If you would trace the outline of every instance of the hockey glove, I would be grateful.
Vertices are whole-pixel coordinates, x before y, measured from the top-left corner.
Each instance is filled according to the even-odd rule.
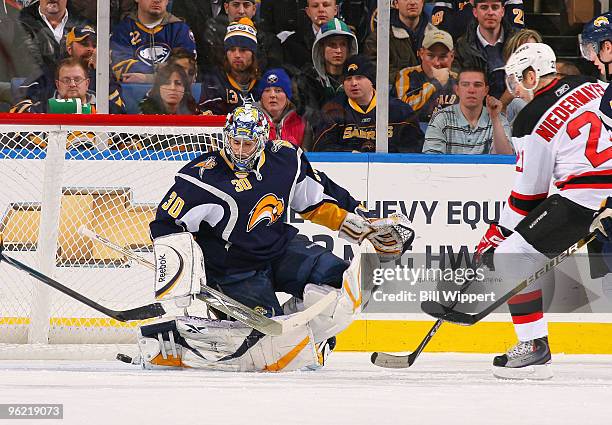
[[[340,237],[352,243],[361,244],[364,238],[368,238],[373,245],[381,261],[393,261],[401,257],[411,244],[414,239],[414,231],[409,227],[411,223],[403,214],[397,213],[391,215],[387,218],[377,219],[367,219],[355,214],[349,213],[342,224],[339,230],[339,237]]]
[[[492,255],[495,250],[506,238],[510,236],[513,232],[503,227],[498,225],[498,223],[491,223],[489,228],[477,246],[474,258],[475,264],[485,264],[491,267],[492,263]]]
[[[596,232],[597,239],[603,242],[612,242],[612,197],[608,197],[603,203],[602,201],[602,206],[596,214],[594,219],[590,227],[590,232]]]

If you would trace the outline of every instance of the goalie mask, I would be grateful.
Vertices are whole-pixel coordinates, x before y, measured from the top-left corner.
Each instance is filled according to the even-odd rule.
[[[269,136],[269,125],[263,113],[248,103],[235,109],[232,113],[228,114],[224,130],[224,150],[227,157],[238,171],[247,172],[253,171],[263,151]]]
[[[554,52],[551,47],[543,43],[526,43],[519,47],[509,58],[505,67],[506,79],[506,85],[510,94],[516,94],[519,86],[528,92],[533,98],[533,92],[538,85],[541,77],[547,75],[556,73],[556,57]],[[533,87],[525,87],[523,81],[525,77],[525,73],[530,67],[536,74],[536,79]]]

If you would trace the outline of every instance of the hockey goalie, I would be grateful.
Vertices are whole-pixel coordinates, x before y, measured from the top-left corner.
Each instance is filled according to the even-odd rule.
[[[365,252],[376,252],[382,261],[399,258],[415,237],[405,216],[397,215],[384,219],[366,218],[358,201],[324,174],[313,169],[302,151],[284,140],[268,141],[268,124],[262,112],[248,104],[228,115],[223,133],[223,149],[204,154],[185,166],[176,174],[175,182],[158,207],[156,218],[150,225],[156,261],[155,296],[159,300],[188,308],[202,284],[217,289],[233,299],[268,317],[284,320],[316,303],[331,292],[336,295],[333,302],[320,314],[308,323],[277,335],[266,335],[238,321],[194,317],[165,318],[141,327],[138,341],[143,366],[147,368],[164,367],[186,367],[238,371],[285,371],[320,368],[335,345],[335,336],[349,325],[359,311],[363,300],[359,280],[361,256],[357,253],[350,265],[321,246],[313,243],[284,221],[288,208],[294,209],[305,219],[338,231],[341,238],[362,246]],[[281,307],[276,292],[288,293],[292,297]]]

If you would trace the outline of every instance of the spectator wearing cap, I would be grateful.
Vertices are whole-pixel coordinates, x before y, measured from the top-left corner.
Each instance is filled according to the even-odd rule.
[[[490,88],[489,94],[499,99],[505,91],[505,62],[503,54],[504,47],[507,41],[513,34],[515,30],[507,21],[503,20],[504,12],[502,0],[474,0],[474,7],[473,12],[476,19],[468,29],[464,36],[459,39],[456,44],[456,60],[461,68],[480,68],[486,70]]]
[[[89,103],[97,104],[96,95],[96,32],[94,26],[86,25],[85,26],[73,27],[66,35],[62,43],[64,56],[78,60],[84,63],[88,71],[89,86],[87,91]],[[24,93],[23,97],[12,109],[16,111],[28,112],[33,105],[40,103],[45,110],[48,99],[57,97],[57,88],[55,75],[56,71],[56,66],[44,68],[44,72],[36,74],[27,79],[20,87],[20,91]],[[112,74],[109,83],[109,112],[113,114],[125,114],[125,106],[121,94],[121,86],[113,79]]]
[[[344,69],[345,78],[343,84],[345,92],[323,106],[321,123],[315,124],[313,151],[374,152],[376,147],[376,114],[375,67],[365,56],[353,56],[346,61]],[[388,108],[389,122],[387,131],[389,152],[421,152],[423,144],[423,135],[418,124],[416,115],[410,106],[394,98],[390,98]]]
[[[306,121],[298,114],[295,107],[292,102],[293,93],[291,80],[285,70],[281,68],[275,68],[267,71],[260,80],[257,87],[258,94],[260,98],[259,106],[266,116],[270,125],[270,140],[280,139],[291,142],[294,146],[303,147],[303,143],[308,144],[308,140],[312,138],[307,129]],[[306,139],[305,143],[305,133],[308,133]]]
[[[222,67],[224,60],[224,40],[227,28],[230,23],[238,21],[243,18],[248,18],[252,21],[257,13],[257,5],[255,0],[223,0],[221,12],[213,18],[207,20],[203,26],[197,28],[196,35],[198,54],[198,64],[200,69],[204,71]],[[281,66],[283,61],[280,40],[270,33],[257,30],[257,48],[256,53],[260,66],[264,69]],[[251,25],[257,29],[253,23]]]
[[[433,115],[426,132],[423,152],[433,154],[512,154],[513,150],[510,143],[511,131],[505,116],[501,113],[503,105],[497,98],[488,95],[489,90],[484,70],[476,68],[465,68],[459,74],[456,90],[460,102],[439,111]],[[486,108],[482,105],[486,98]]]
[[[85,25],[90,23],[75,12],[67,10],[67,0],[41,0],[37,3],[33,3],[22,9],[18,20],[27,35],[27,45],[28,53],[41,70],[46,67],[54,69],[61,57],[61,49],[60,44],[62,39],[72,27]]]
[[[257,45],[257,32],[252,22],[249,18],[244,17],[228,26],[224,42],[225,53],[223,67],[204,75],[200,100],[200,108],[203,112],[218,115],[224,115],[245,103],[253,103],[256,99],[256,86],[259,75],[258,63],[256,55]]]
[[[298,110],[310,123],[318,119],[318,115],[322,105],[342,92],[343,67],[348,58],[358,53],[357,39],[345,23],[337,18],[335,18],[321,26],[312,48],[312,66],[308,66],[306,70],[298,75],[297,79],[298,95]]]
[[[389,52],[389,80],[390,84],[394,84],[398,70],[408,67],[418,65],[418,60],[416,55],[422,44],[426,30],[432,30],[436,28],[428,22],[428,19],[423,11],[424,5],[424,0],[393,0],[393,5],[395,8],[391,10],[390,27]],[[366,40],[365,45],[365,52],[372,61],[376,61],[377,51],[377,36],[374,31]]]
[[[408,103],[418,115],[421,122],[429,122],[433,113],[447,106],[456,104],[458,100],[455,90],[457,82],[457,74],[451,70],[454,58],[453,41],[449,33],[439,30],[426,31],[422,46],[418,53],[421,60],[421,65],[405,68],[401,70],[395,83],[396,96],[403,102]]]
[[[194,37],[188,25],[180,19],[167,11],[168,0],[137,0],[137,10],[131,12],[120,22],[114,26],[110,40],[112,69],[118,81],[125,83],[152,83],[156,67],[167,61],[172,49],[178,47],[182,47],[195,53],[195,44]]]

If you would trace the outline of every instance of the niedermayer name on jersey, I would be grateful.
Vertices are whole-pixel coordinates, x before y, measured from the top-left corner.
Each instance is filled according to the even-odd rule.
[[[573,115],[577,111],[586,104],[603,96],[605,89],[598,83],[592,83],[588,82],[577,87],[572,88],[569,83],[564,82],[552,92],[560,99],[549,109],[549,113],[545,115],[543,121],[535,128],[535,133],[548,142],[552,140],[563,126]]]

